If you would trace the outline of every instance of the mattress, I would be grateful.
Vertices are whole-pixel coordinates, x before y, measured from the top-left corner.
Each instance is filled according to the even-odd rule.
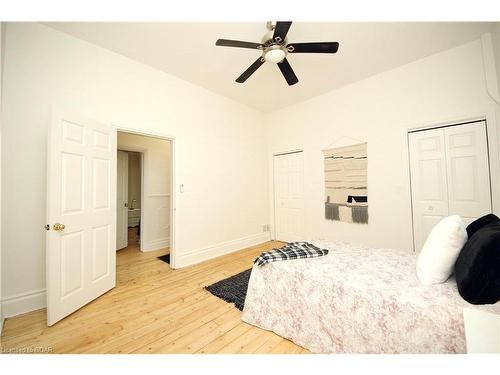
[[[388,249],[358,246],[336,241],[309,241],[319,247],[330,249],[329,254],[319,258],[282,261],[253,267],[242,316],[243,321],[278,334],[315,353],[466,353],[466,347],[463,318],[463,307],[471,306],[459,296],[454,278],[440,285],[425,286],[419,283],[416,274],[416,256],[411,253]],[[498,305],[490,305],[498,313]]]

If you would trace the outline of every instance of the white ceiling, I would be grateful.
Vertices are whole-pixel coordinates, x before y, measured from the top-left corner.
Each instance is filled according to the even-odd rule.
[[[333,55],[311,54],[290,54],[288,59],[299,79],[299,84],[289,87],[275,64],[265,63],[243,84],[236,83],[235,79],[258,58],[260,52],[255,50],[215,46],[215,41],[220,38],[259,42],[266,31],[265,23],[116,23],[112,22],[96,23],[67,22],[63,23],[44,23],[49,26],[191,82],[260,110],[267,112],[293,104],[376,74],[473,40],[491,29],[491,23],[313,23],[294,22],[288,34],[289,42],[328,41],[337,41],[341,44],[338,53]]]

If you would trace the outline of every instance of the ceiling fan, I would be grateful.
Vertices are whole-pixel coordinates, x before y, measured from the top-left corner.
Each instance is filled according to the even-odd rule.
[[[224,39],[218,39],[215,46],[220,46],[244,48],[255,49],[262,51],[262,56],[260,57],[236,79],[236,82],[241,83],[245,82],[264,62],[276,63],[286,80],[289,86],[296,84],[298,80],[286,57],[288,53],[328,53],[332,54],[337,52],[339,46],[339,42],[319,42],[297,43],[288,43],[287,34],[292,22],[290,21],[277,21],[275,24],[271,22],[267,22],[267,27],[269,31],[263,36],[262,43],[257,43]]]

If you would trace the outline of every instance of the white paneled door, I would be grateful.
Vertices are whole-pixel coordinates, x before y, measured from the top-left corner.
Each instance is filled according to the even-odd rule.
[[[116,236],[116,129],[83,118],[54,111],[49,136],[48,158],[47,247],[47,320],[49,327],[115,286]]]
[[[128,152],[122,151],[117,151],[117,206],[116,249],[117,250],[124,248],[128,246],[128,173],[128,156],[129,156]]]
[[[275,220],[275,239],[287,242],[300,241],[304,240],[304,181],[303,152],[288,153],[274,156],[274,198]]]
[[[491,201],[489,163],[485,121],[480,122],[444,128],[444,133],[447,158],[447,178],[449,194],[449,213],[458,214],[468,224],[484,214],[491,212]]]
[[[412,189],[413,219],[415,244],[416,251],[420,250],[424,244],[425,240],[435,224],[448,215],[448,199],[444,137],[442,128],[423,131],[409,134],[411,185]]]
[[[486,125],[484,121],[479,121],[471,123],[409,133],[410,163],[415,250],[420,251],[434,225],[442,218],[449,215],[460,215],[467,225],[479,217],[491,212],[491,199],[489,165],[486,131]]]

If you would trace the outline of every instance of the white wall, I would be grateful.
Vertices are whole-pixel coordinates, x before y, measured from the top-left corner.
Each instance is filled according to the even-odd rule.
[[[117,144],[119,149],[133,151],[142,151],[144,159],[144,201],[142,207],[143,221],[141,224],[141,251],[147,251],[155,250],[170,246],[170,201],[171,197],[170,184],[171,142],[167,140],[137,135],[128,133],[118,132]],[[129,170],[129,180],[130,178],[130,168]],[[140,175],[139,180],[140,185]]]
[[[270,233],[262,233],[262,225],[268,223],[267,166],[264,124],[262,115],[255,110],[119,55],[35,23],[7,23],[4,80],[4,123],[2,143],[2,197],[3,201],[2,224],[4,313],[9,315],[44,306],[45,300],[45,252],[46,144],[51,104],[59,106],[105,123],[143,132],[150,132],[175,138],[174,163],[176,194],[175,244],[176,260],[175,267],[179,267],[267,240]],[[180,183],[185,185],[184,195],[177,192]]]
[[[305,217],[307,238],[339,239],[359,243],[408,250],[412,249],[412,236],[407,146],[406,132],[408,128],[458,121],[477,116],[487,116],[494,186],[495,212],[500,213],[498,174],[498,108],[486,93],[482,60],[481,42],[477,41],[428,57],[287,108],[266,115],[269,165],[271,165],[272,153],[295,149],[303,149],[305,161]],[[322,150],[341,136],[347,136],[368,142],[368,178],[369,224],[365,225],[330,221],[324,220],[324,182]],[[272,197],[272,173],[270,168],[269,190]],[[273,218],[272,199],[269,212]]]

